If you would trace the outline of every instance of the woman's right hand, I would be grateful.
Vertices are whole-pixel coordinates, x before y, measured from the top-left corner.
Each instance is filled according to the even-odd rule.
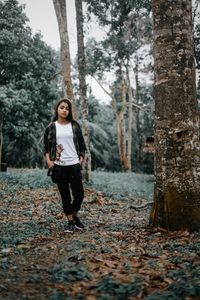
[[[52,169],[54,166],[54,161],[48,160],[47,163],[49,169]]]

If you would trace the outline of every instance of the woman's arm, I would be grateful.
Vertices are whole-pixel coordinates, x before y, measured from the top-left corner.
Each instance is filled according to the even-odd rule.
[[[80,154],[80,158],[83,162],[85,156],[86,148],[86,147],[84,139],[80,125],[78,123],[78,138],[79,148]]]
[[[47,127],[44,134],[44,156],[45,158],[49,169],[52,168],[53,168],[54,164],[54,163],[55,162],[50,159],[49,150],[48,135],[49,131],[49,127]]]
[[[49,153],[46,153],[45,156],[47,164],[49,169],[53,168],[54,164],[54,161],[51,161],[50,158]]]
[[[80,156],[79,161],[80,165],[82,166],[82,165],[84,161],[84,157],[82,156]]]

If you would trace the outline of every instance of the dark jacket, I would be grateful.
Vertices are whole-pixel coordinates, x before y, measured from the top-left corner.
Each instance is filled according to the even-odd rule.
[[[44,155],[47,153],[49,153],[50,159],[53,161],[55,161],[56,157],[56,127],[55,122],[51,122],[46,129],[44,135]],[[74,144],[79,158],[80,158],[81,155],[84,159],[86,148],[84,140],[80,126],[76,121],[72,121],[72,127]]]

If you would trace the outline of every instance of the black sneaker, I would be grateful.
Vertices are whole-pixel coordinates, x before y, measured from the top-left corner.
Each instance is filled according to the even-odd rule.
[[[82,224],[80,220],[77,216],[73,216],[73,219],[75,224],[75,228],[81,231],[82,230],[84,229],[84,225]]]
[[[72,220],[73,221],[69,221],[67,226],[65,227],[64,232],[69,233],[73,233],[75,230],[75,222]]]

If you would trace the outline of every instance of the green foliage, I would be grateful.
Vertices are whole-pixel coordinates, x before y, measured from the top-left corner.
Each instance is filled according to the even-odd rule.
[[[43,224],[37,221],[31,220],[30,221],[19,224],[18,222],[8,223],[10,224],[3,223],[1,226],[1,238],[0,242],[1,246],[3,245],[4,247],[9,246],[15,246],[21,243],[34,236],[47,236],[50,234],[51,230],[51,224],[49,223]]]
[[[43,188],[48,188],[53,185],[50,179],[47,175],[47,170],[43,169],[44,170],[37,169],[33,169],[31,170],[25,170],[14,172],[5,172],[7,173],[0,172],[0,180],[5,182],[9,184],[11,187],[20,188],[24,188],[37,189],[42,187]]]
[[[110,64],[110,69],[116,67],[120,69],[126,59],[129,61],[132,54],[137,51],[142,44],[145,37],[149,39],[152,35],[151,20],[148,16],[149,12],[149,8],[148,1],[132,1],[128,0],[124,1],[120,0],[114,2],[102,1],[87,0],[88,8],[88,13],[93,13],[96,15],[101,26],[106,26],[107,32],[106,38],[100,43],[90,41],[87,46],[89,50],[88,51],[89,57],[88,61],[93,62],[91,71],[93,74],[94,68],[98,69],[106,65]],[[91,60],[91,56],[93,56],[93,60]]]
[[[94,171],[92,174],[93,181],[91,186],[96,189],[105,193],[109,197],[116,199],[125,199],[135,197],[137,196],[146,198],[150,200],[153,196],[153,179],[152,175],[139,174],[131,173],[118,173]],[[53,184],[47,175],[47,170],[32,169],[34,170],[19,172],[18,170],[16,173],[12,172],[0,173],[0,180],[8,184],[12,187],[10,192],[13,193],[14,198],[16,188],[28,188],[34,190],[42,187],[47,189]],[[1,191],[0,195],[3,195],[4,191]]]
[[[143,71],[141,66],[144,60],[144,58],[140,51],[144,46],[152,42],[152,21],[149,14],[150,10],[150,1],[121,1],[121,0],[110,2],[105,0],[99,1],[87,0],[89,19],[92,12],[96,16],[99,23],[106,34],[104,39],[99,43],[94,39],[90,39],[86,45],[87,73],[93,76],[97,76],[101,81],[109,71],[114,79],[110,87],[112,91],[112,95],[116,103],[116,109],[119,113],[122,107],[121,90],[121,78],[125,78],[126,68],[134,68],[136,55],[139,60],[139,67],[141,72],[152,72],[151,65],[146,66]],[[153,173],[153,156],[145,154],[143,166],[137,166],[137,129],[135,123],[132,129],[132,160],[133,170],[141,170],[144,172]],[[140,113],[142,137],[144,143],[147,136],[152,135],[153,127],[153,118],[152,113]],[[153,102],[152,95],[149,96],[151,87],[141,87],[139,92],[140,96],[139,105],[146,104],[149,106]],[[91,148],[96,150],[95,157],[100,157],[99,152],[100,148],[98,144]],[[120,168],[119,157],[117,147],[115,147],[116,151],[112,151],[116,156],[118,165]],[[127,110],[125,116],[126,128],[128,123]],[[115,133],[116,140],[112,140],[113,145],[117,145],[117,138]],[[103,149],[109,149],[105,138],[106,147]],[[116,133],[116,125],[112,128]],[[105,155],[105,161],[110,157]],[[117,116],[113,116],[114,123]],[[129,98],[127,93],[127,106]],[[98,140],[97,134],[94,141]],[[93,135],[94,131],[92,127],[91,131]],[[132,77],[132,70],[129,75]],[[113,111],[112,115],[117,113]],[[136,122],[133,116],[133,122]],[[135,92],[133,88],[133,94]]]
[[[54,265],[54,266],[50,272],[51,274],[51,280],[54,282],[72,282],[77,281],[86,280],[90,279],[91,276],[89,272],[82,266],[78,264],[75,264],[71,262],[68,260],[64,260]]]
[[[93,187],[98,190],[103,191],[108,197],[116,199],[125,199],[135,197],[144,197],[150,200],[153,198],[153,180],[152,176],[148,175],[131,173],[121,173],[101,172],[93,172]]]
[[[151,1],[149,0],[124,0],[126,1],[120,0],[111,2],[106,0],[97,1],[93,0],[83,0],[87,3],[88,7],[88,11],[89,17],[91,13],[92,13],[98,17],[102,25],[108,25],[110,24],[111,12],[113,17],[113,18],[118,19],[116,18],[121,18],[121,15],[119,15],[119,11],[123,11],[123,15],[124,17],[128,15],[130,11],[134,8],[137,10],[144,8],[148,10],[151,10]]]
[[[89,117],[90,139],[90,147],[92,159],[92,170],[99,169],[103,169],[113,171],[120,171],[120,164],[118,156],[117,142],[116,131],[116,126],[114,118],[114,114],[112,109],[110,105],[100,104],[91,94],[88,99],[89,109]]]
[[[160,292],[156,292],[146,297],[145,296],[145,300],[180,300],[185,299],[188,297],[199,297],[200,295],[200,291],[199,280],[197,279],[200,275],[200,270],[198,266],[196,270],[192,270],[192,274],[188,274],[181,270],[173,270],[166,276],[173,279],[173,283],[169,285],[165,291]]]
[[[3,150],[3,158],[9,165],[21,167],[25,166],[30,167],[38,165],[43,166],[43,145],[42,141],[44,128],[50,121],[51,110],[53,101],[58,98],[58,90],[57,86],[58,78],[53,76],[58,72],[58,61],[57,54],[48,46],[43,42],[40,34],[32,35],[31,29],[26,24],[27,18],[23,11],[23,6],[20,6],[16,0],[7,0],[5,1],[0,1],[0,12],[2,16],[0,20],[0,64],[1,68],[0,89],[0,104],[3,115],[3,135],[4,139]]]
[[[53,291],[53,295],[48,298],[50,300],[71,300],[71,299],[67,297],[65,293],[61,291]]]
[[[28,19],[23,12],[23,7],[18,5],[18,2],[15,0],[9,0],[5,1],[0,1],[0,10],[1,14],[0,25],[0,37],[1,41],[0,46],[0,55],[1,75],[0,84],[2,85],[6,84],[11,81],[15,80],[17,76],[19,81],[22,77],[22,72],[21,68],[23,65],[23,71],[24,69],[28,70],[27,65],[27,61],[29,60],[26,49],[29,45],[31,41],[31,31],[29,27],[25,27],[25,23]]]
[[[109,72],[113,61],[112,55],[111,54],[107,52],[102,43],[98,43],[94,38],[91,38],[87,41],[86,46],[86,54],[87,60],[86,64],[87,74],[92,75],[97,75],[100,80],[103,76],[103,74],[102,70],[107,71]]]
[[[140,293],[143,289],[144,287],[142,282],[140,278],[134,278],[132,282],[130,283],[121,283],[114,281],[112,277],[108,276],[105,276],[101,281],[97,283],[96,287],[96,291],[100,293],[101,293],[102,297],[98,299],[111,299],[105,297],[116,297],[113,299],[119,300],[123,300],[128,299],[129,296],[135,296]]]

